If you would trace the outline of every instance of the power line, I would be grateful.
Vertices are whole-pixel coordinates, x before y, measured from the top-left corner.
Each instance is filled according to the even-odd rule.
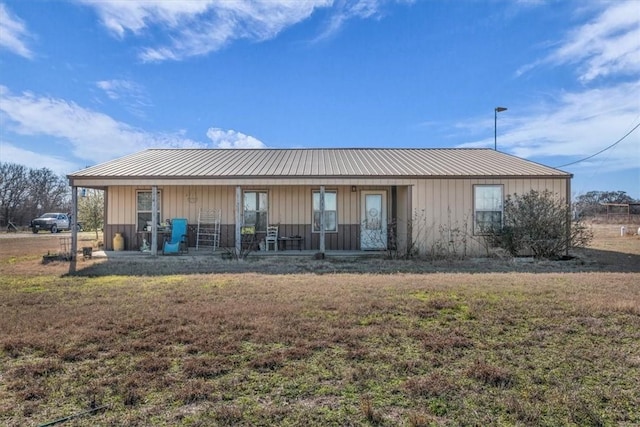
[[[554,166],[557,168],[560,168],[568,166],[588,160],[606,151],[615,146],[624,140],[628,136],[636,130],[640,125],[640,121],[628,132],[618,140],[612,144],[594,154],[582,159],[572,162],[558,166]]]

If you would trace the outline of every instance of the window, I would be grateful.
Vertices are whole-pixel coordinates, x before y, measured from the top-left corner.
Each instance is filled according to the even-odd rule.
[[[337,191],[325,191],[325,232],[337,232]],[[313,232],[320,232],[320,191],[313,191]]]
[[[266,228],[268,223],[267,212],[268,214],[268,201],[267,192],[249,191],[244,193],[244,214],[243,221],[245,226],[254,226],[256,231],[266,232]]]
[[[152,191],[137,191],[137,231],[151,231],[152,223]],[[161,221],[161,194],[158,190],[157,195],[157,212],[156,219],[158,225]]]
[[[489,230],[502,227],[503,207],[503,189],[502,185],[476,185],[474,188],[474,234],[484,234]]]

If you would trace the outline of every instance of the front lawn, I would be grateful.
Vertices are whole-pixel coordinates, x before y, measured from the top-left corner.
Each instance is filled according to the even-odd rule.
[[[640,425],[640,277],[637,273],[335,274],[264,274],[244,273],[149,276],[63,277],[43,274],[5,276],[0,287],[0,424],[11,426],[37,425],[96,407],[105,408],[65,423],[74,426],[114,425],[195,426],[226,425],[549,425]]]

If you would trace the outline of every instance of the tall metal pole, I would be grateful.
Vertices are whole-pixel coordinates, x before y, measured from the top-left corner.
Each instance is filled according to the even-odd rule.
[[[507,110],[507,108],[505,107],[495,107],[494,110],[494,150],[497,151],[497,113],[502,112]]]
[[[494,151],[497,151],[497,108],[495,108],[494,111]]]

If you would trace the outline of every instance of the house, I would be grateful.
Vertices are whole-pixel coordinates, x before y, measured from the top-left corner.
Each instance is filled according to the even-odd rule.
[[[327,250],[416,250],[423,254],[438,250],[462,250],[469,255],[483,253],[482,232],[489,224],[501,224],[503,201],[507,195],[527,193],[531,190],[548,190],[569,201],[572,174],[490,149],[149,149],[75,172],[68,176],[76,205],[79,188],[105,189],[105,250],[111,250],[115,232],[125,236],[125,250],[139,250],[142,234],[159,243],[158,224],[172,218],[187,218],[189,225],[189,245],[195,246],[195,229],[201,209],[220,209],[220,246],[240,249],[241,226],[251,225],[259,241],[264,236],[268,224],[278,224],[280,236],[299,236],[304,249],[323,252]]]

